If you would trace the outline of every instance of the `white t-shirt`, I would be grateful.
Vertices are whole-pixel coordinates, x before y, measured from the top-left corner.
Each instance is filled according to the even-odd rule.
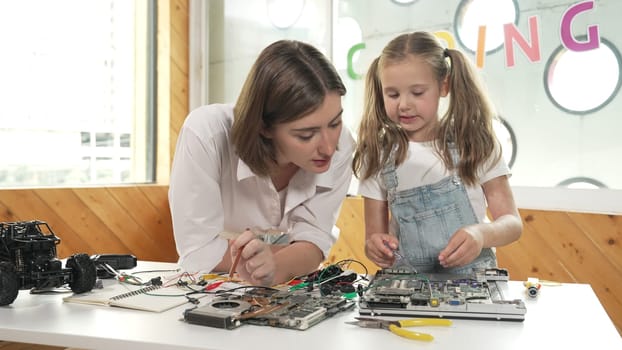
[[[407,190],[412,188],[435,183],[450,175],[447,169],[435,151],[432,142],[409,142],[409,147],[407,158],[396,170],[398,179],[397,191]],[[506,163],[502,158],[496,164],[492,164],[496,157],[494,153],[478,172],[478,178],[479,186],[471,187],[466,187],[468,196],[478,219],[482,222],[488,221],[486,215],[486,201],[481,184],[499,176],[510,175],[510,171]],[[387,200],[387,191],[381,173],[359,182],[358,194],[364,197],[379,200]]]
[[[230,132],[233,121],[233,106],[228,104],[215,104],[200,107],[190,113],[180,131],[170,178],[169,197],[174,233],[180,264],[186,271],[211,271],[222,258],[227,248],[227,241],[218,235],[222,232],[241,232],[248,228],[260,230],[280,230],[289,233],[289,241],[309,241],[318,246],[326,256],[335,239],[331,232],[352,177],[351,164],[354,142],[347,128],[343,128],[337,151],[333,156],[329,170],[321,174],[310,173],[300,169],[290,181],[286,191],[277,192],[270,178],[256,176],[236,154],[230,141]]]

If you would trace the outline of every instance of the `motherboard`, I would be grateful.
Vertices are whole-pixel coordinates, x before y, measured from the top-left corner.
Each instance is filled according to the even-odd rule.
[[[299,330],[305,330],[330,317],[337,313],[347,310],[355,306],[355,302],[340,295],[323,295],[318,291],[299,290],[295,291],[277,291],[270,289],[263,289],[257,288],[241,294],[230,294],[226,293],[218,296],[206,305],[184,311],[184,320],[189,323],[224,329],[233,329],[246,324],[284,328]]]
[[[525,303],[519,299],[507,299],[509,274],[505,269],[494,268],[477,270],[470,274],[461,275],[437,273],[424,274],[401,269],[387,269],[379,270],[359,298],[359,314],[364,315],[388,315],[418,317],[439,317],[523,321],[526,313]]]

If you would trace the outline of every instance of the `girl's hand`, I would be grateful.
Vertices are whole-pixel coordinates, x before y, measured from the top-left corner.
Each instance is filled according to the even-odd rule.
[[[398,249],[399,243],[394,235],[383,233],[376,233],[369,235],[365,245],[366,256],[373,262],[382,268],[389,268],[395,263],[395,257],[392,250]]]
[[[440,253],[438,258],[441,265],[445,268],[458,267],[463,266],[471,262],[477,258],[481,252],[484,243],[483,236],[481,229],[481,224],[463,227],[453,234],[445,248]]]
[[[236,271],[242,279],[254,285],[269,286],[273,285],[276,267],[275,259],[270,246],[255,236],[253,232],[247,230],[232,242],[230,251],[231,253],[231,261],[235,261],[237,254],[241,249],[241,256],[237,266]]]

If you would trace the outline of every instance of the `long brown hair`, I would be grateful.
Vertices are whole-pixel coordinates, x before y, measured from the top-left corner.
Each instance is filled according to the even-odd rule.
[[[379,78],[379,71],[385,67],[403,61],[411,54],[419,57],[429,64],[435,74],[440,88],[444,80],[448,79],[449,102],[447,111],[440,119],[435,140],[435,148],[447,168],[451,170],[457,169],[459,175],[467,185],[474,185],[477,180],[477,172],[499,145],[496,140],[492,126],[495,113],[475,70],[468,58],[458,50],[444,49],[440,42],[431,32],[414,32],[396,37],[384,48],[380,56],[372,62],[367,73],[365,93],[366,97],[363,115],[358,134],[357,148],[354,156],[353,167],[354,173],[361,179],[369,178],[380,171],[389,159],[390,152],[395,148],[395,162],[397,166],[406,159],[408,148],[408,137],[405,131],[387,116],[383,102],[382,85]],[[457,149],[460,161],[457,165],[453,163],[450,150],[450,144],[454,144]],[[497,161],[502,153],[497,152]]]
[[[262,51],[253,65],[242,88],[234,109],[234,119],[231,134],[232,142],[239,157],[258,175],[269,175],[276,164],[276,155],[271,139],[264,137],[262,131],[268,130],[278,124],[297,120],[311,113],[321,106],[328,92],[338,92],[342,97],[346,92],[346,88],[331,62],[316,48],[303,42],[291,40],[280,40],[268,46]]]

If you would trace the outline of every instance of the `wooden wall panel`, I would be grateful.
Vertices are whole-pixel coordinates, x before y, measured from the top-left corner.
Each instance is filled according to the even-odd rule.
[[[143,260],[149,260],[174,262],[178,259],[173,238],[170,214],[167,197],[167,186],[135,186],[130,187],[62,189],[0,190],[0,221],[42,220],[47,222],[57,236],[62,239],[58,247],[59,258],[64,258],[75,253],[100,254],[106,253],[133,254]]]
[[[499,265],[509,269],[512,279],[524,280],[530,277],[537,277],[541,279],[562,282],[590,284],[620,333],[622,334],[622,269],[620,263],[622,252],[620,245],[620,233],[622,229],[622,216],[530,210],[520,209],[525,229],[519,241],[498,249]]]
[[[333,246],[325,263],[333,264],[345,259],[352,259],[361,262],[363,266],[356,264],[352,264],[348,267],[358,273],[368,273],[372,274],[380,268],[374,263],[366,257],[363,247],[364,245],[364,216],[363,201],[353,198],[345,200],[341,207],[339,216],[336,225],[340,231],[338,242]]]

